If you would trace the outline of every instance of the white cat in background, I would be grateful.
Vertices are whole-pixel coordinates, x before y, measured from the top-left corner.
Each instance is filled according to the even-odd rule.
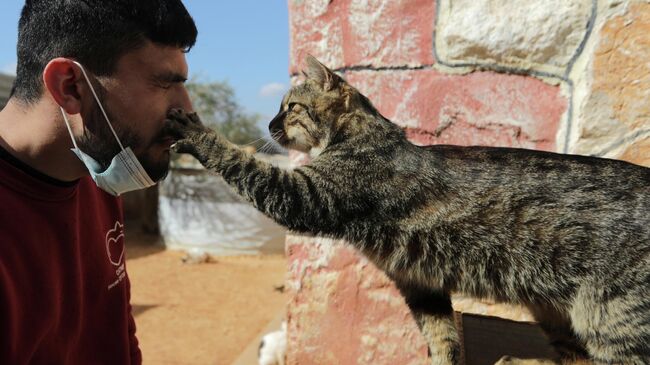
[[[201,248],[194,247],[187,250],[185,255],[181,259],[183,263],[188,264],[212,263],[217,261],[211,257],[211,255]]]
[[[260,343],[259,351],[258,355],[259,365],[285,365],[286,343],[286,322],[282,322],[281,330],[269,333],[264,335]]]

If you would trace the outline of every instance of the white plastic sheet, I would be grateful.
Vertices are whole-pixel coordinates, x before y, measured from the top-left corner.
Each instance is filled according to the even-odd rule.
[[[169,176],[160,184],[159,219],[161,234],[167,247],[186,250],[199,248],[210,254],[219,255],[255,254],[260,252],[281,253],[284,249],[285,229],[258,211],[249,203],[244,201],[227,185],[223,179],[202,169],[172,169]]]

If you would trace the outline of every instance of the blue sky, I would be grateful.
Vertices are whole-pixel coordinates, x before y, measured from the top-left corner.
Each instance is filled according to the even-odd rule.
[[[263,114],[262,126],[277,112],[281,99],[289,84],[288,67],[289,38],[287,0],[241,0],[233,1],[183,0],[186,6],[196,22],[199,33],[196,45],[187,56],[191,75],[198,75],[200,80],[211,81],[228,81],[235,90],[239,102],[247,111]],[[0,0],[0,72],[15,73],[17,25],[24,0]]]

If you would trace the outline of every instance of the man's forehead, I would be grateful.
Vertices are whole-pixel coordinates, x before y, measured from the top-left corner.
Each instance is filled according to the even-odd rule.
[[[128,53],[121,57],[118,63],[118,72],[137,72],[142,75],[143,74],[153,75],[160,74],[177,74],[186,78],[188,73],[188,67],[183,49],[174,47],[157,45],[151,42],[147,42],[145,46]]]

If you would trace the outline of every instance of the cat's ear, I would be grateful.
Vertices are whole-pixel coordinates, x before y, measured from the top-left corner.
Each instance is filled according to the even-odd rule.
[[[306,73],[307,77],[315,81],[322,87],[324,91],[329,91],[333,89],[338,86],[341,79],[335,73],[318,61],[314,56],[308,55],[306,59],[307,67]]]

